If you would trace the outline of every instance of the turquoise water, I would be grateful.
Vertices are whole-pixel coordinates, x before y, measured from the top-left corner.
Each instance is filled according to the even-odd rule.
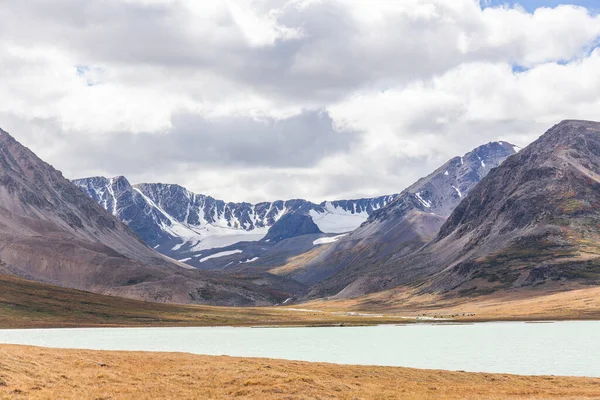
[[[574,322],[536,323],[422,324],[395,326],[303,328],[243,328],[221,327],[187,328],[111,328],[0,330],[0,343],[21,344],[62,348],[180,352],[210,355],[223,355],[247,357],[260,357],[351,364],[412,367],[416,368],[508,373],[528,375],[563,375],[600,377],[600,321],[578,321]]]

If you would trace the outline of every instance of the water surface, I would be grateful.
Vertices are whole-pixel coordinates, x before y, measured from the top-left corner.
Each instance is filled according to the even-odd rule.
[[[351,364],[412,367],[417,368],[507,373],[527,375],[563,375],[600,377],[600,321],[578,321],[547,323],[513,323],[509,322],[469,324],[421,324],[394,326],[301,328],[242,328],[220,327],[184,328],[101,328],[0,330],[0,343],[21,344],[62,348],[180,352],[210,355],[224,355],[246,357],[260,357]]]

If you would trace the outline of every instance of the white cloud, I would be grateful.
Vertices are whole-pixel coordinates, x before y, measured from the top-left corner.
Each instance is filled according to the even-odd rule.
[[[277,9],[271,9],[265,12],[259,14],[255,7],[255,2],[241,0],[237,1],[227,0],[228,9],[233,20],[243,34],[249,45],[254,46],[261,46],[272,45],[278,40],[296,39],[302,37],[302,33],[300,29],[287,27],[278,23],[277,18],[281,11]]]
[[[597,39],[600,34],[600,16],[592,17],[586,8],[566,5],[562,5],[555,8],[539,8],[532,15],[520,8],[507,9],[503,8],[486,8],[482,14],[482,21],[485,32],[480,36],[470,36],[467,42],[467,52],[474,52],[492,49],[499,51],[506,61],[511,61],[529,67],[549,61],[561,60],[565,61],[581,55],[583,49],[589,49],[597,43]]]
[[[591,50],[599,44],[600,19],[581,7],[541,8],[530,14],[521,8],[495,7],[482,10],[477,0],[416,0],[394,1],[326,0],[229,0],[225,1],[109,0],[102,2],[24,0],[0,3],[0,125],[68,175],[123,174],[134,180],[173,182],[229,200],[257,200],[303,196],[316,200],[391,193],[399,191],[446,160],[490,140],[502,139],[525,145],[562,117],[596,119],[600,103],[600,50]],[[325,120],[314,119],[321,110],[327,111]],[[514,65],[528,69],[522,73],[513,72]],[[158,145],[168,150],[156,157]],[[121,143],[126,152],[115,149]]]

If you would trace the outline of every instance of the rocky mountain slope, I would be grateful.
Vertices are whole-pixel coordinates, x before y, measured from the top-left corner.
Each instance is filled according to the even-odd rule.
[[[187,269],[187,265],[169,259],[147,247],[133,232],[69,181],[58,171],[41,160],[7,133],[0,129],[0,272],[68,287],[147,300],[185,303],[238,304],[272,304],[289,295],[285,290],[296,291],[301,287],[272,276],[248,277],[244,280],[233,279],[225,276]],[[269,282],[270,287],[266,288],[256,281]]]
[[[341,297],[354,296],[400,285],[410,285],[422,292],[432,292],[466,296],[491,293],[496,291],[545,285],[554,290],[567,289],[577,285],[600,285],[600,123],[584,121],[564,121],[549,130],[536,141],[489,173],[466,197],[455,209],[432,242],[411,255],[395,257],[373,273],[358,277],[337,294]]]
[[[432,239],[454,209],[469,193],[483,177],[519,149],[508,142],[492,142],[474,149],[463,156],[453,158],[429,175],[421,179],[399,194],[395,200],[385,207],[373,213],[363,225],[350,234],[341,238],[318,256],[289,276],[308,285],[312,285],[325,280],[315,288],[311,294],[316,296],[336,294],[351,282],[372,269],[387,262],[390,258],[402,256],[414,252]]]

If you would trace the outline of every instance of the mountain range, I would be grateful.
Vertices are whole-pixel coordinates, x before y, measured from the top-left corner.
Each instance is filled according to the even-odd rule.
[[[390,254],[408,252],[422,246],[436,233],[452,210],[487,173],[516,151],[517,147],[506,142],[491,142],[450,160],[435,171],[399,194],[356,200],[327,201],[317,204],[301,199],[254,204],[244,203],[227,203],[208,196],[193,193],[178,185],[146,184],[131,185],[124,177],[109,178],[95,177],[77,180],[73,182],[110,212],[129,226],[149,245],[166,255],[181,260],[199,269],[241,271],[267,271],[290,278],[305,285],[312,286],[350,264],[360,271],[369,264],[385,261]],[[305,262],[297,268],[285,268],[286,264],[299,256]]]
[[[258,203],[229,203],[170,184],[131,184],[125,177],[68,180],[5,132],[0,129],[0,273],[60,286],[157,302],[192,303],[223,305],[267,305],[323,298],[344,299],[364,296],[376,292],[399,290],[418,295],[432,295],[464,298],[497,292],[538,288],[561,290],[600,284],[600,123],[572,120],[560,122],[523,150],[504,141],[487,143],[459,157],[455,157],[399,193],[375,198],[314,203],[300,199]]]
[[[263,239],[276,242],[295,236],[312,233],[341,233],[353,230],[366,221],[369,215],[394,200],[396,195],[354,200],[328,201],[317,204],[301,199],[283,200],[253,204],[228,202],[192,192],[178,185],[145,183],[133,185],[123,176],[112,178],[96,177],[74,180],[73,183],[82,189],[93,199],[135,231],[142,240],[159,251],[175,258],[197,251],[223,247],[244,241],[255,241]]]

